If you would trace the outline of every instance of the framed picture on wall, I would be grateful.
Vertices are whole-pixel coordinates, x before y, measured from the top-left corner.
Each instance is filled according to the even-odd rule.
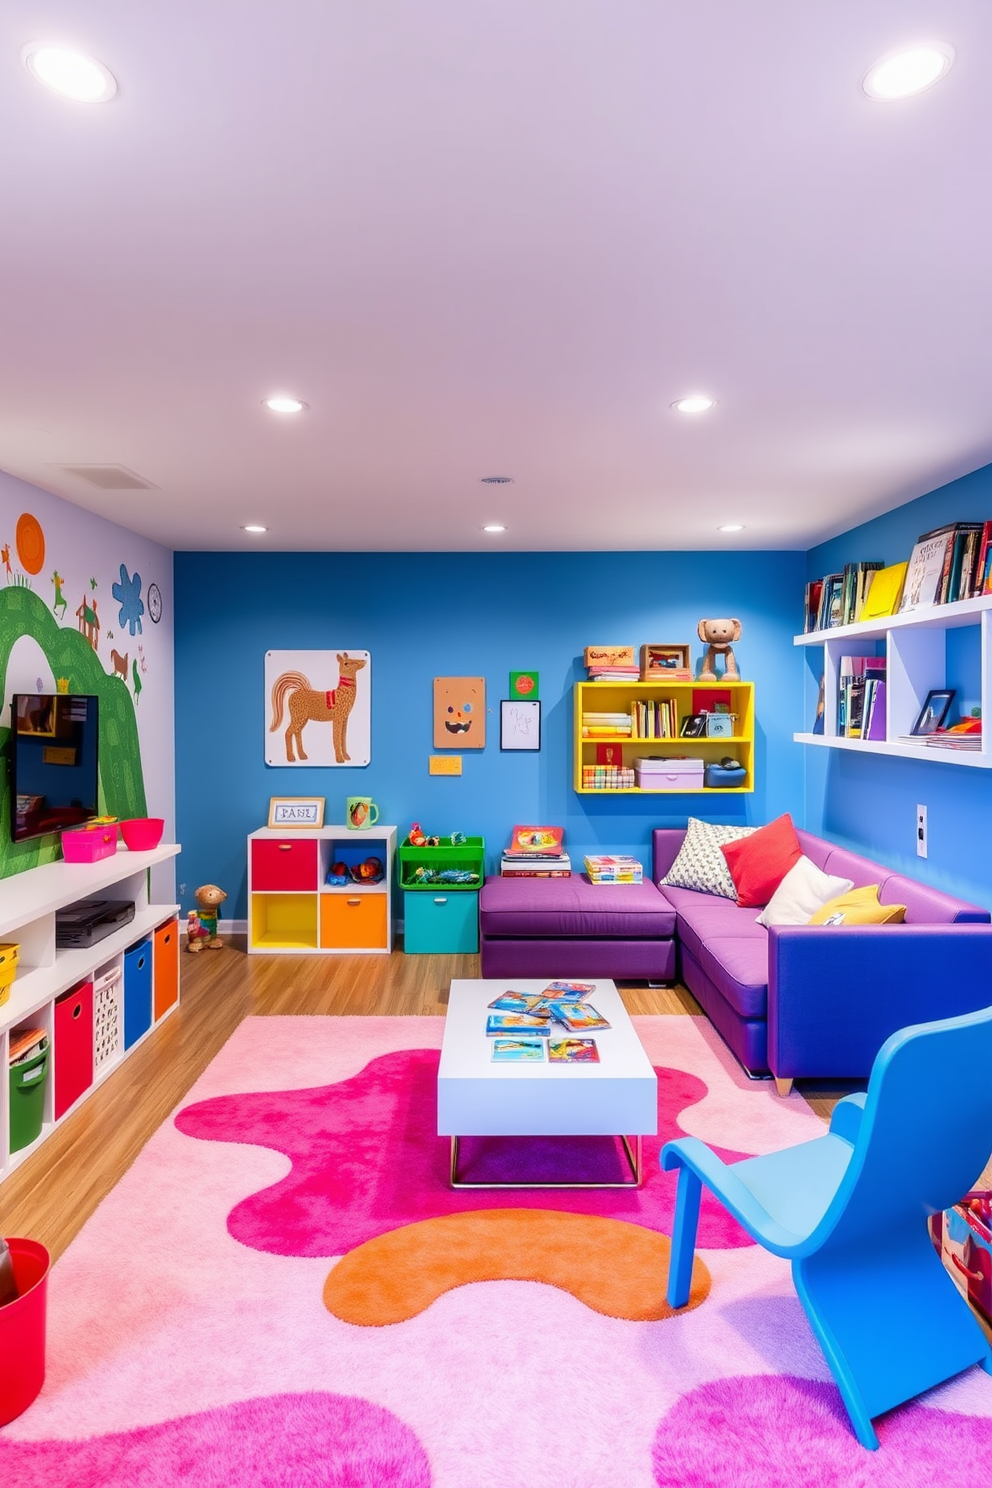
[[[270,798],[269,818],[267,824],[269,828],[286,829],[303,828],[318,829],[323,826],[325,803],[325,798],[311,797],[276,797]]]
[[[541,746],[541,701],[525,701],[518,699],[505,699],[500,702],[500,747],[502,751],[539,751]]]

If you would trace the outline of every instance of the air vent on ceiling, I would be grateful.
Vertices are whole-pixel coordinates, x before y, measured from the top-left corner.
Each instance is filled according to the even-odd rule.
[[[101,489],[108,490],[133,490],[156,489],[153,484],[122,465],[87,464],[61,467],[66,473],[84,480]]]
[[[514,478],[503,475],[493,475],[495,476],[484,477],[480,478],[480,483],[498,485],[513,483]]]

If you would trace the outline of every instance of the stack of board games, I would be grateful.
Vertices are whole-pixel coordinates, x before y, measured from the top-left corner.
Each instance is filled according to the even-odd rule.
[[[643,880],[643,866],[640,861],[629,855],[585,855],[583,865],[592,884],[619,883],[640,884]]]
[[[582,1063],[599,1062],[600,1058],[595,1039],[584,1037],[564,1037],[553,1031],[553,1024],[558,1025],[572,1036],[612,1026],[586,1000],[595,990],[595,984],[569,981],[553,981],[539,994],[524,994],[507,989],[489,1004],[486,1033],[493,1040],[491,1062],[520,1063],[544,1062],[546,1047],[550,1063]]]

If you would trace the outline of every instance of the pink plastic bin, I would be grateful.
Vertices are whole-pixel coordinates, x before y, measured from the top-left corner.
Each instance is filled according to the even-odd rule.
[[[8,1424],[28,1408],[40,1392],[45,1376],[45,1352],[47,1281],[50,1264],[49,1252],[40,1243],[27,1239],[8,1237],[19,1297],[0,1309],[0,1427]]]
[[[116,823],[92,829],[76,829],[62,833],[62,844],[64,861],[74,863],[92,863],[115,854],[117,850],[117,828]]]

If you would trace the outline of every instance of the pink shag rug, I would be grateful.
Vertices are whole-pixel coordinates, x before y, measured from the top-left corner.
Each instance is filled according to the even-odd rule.
[[[563,1286],[507,1279],[454,1285],[418,1313],[386,1326],[357,1326],[323,1306],[323,1284],[340,1257],[388,1232],[468,1210],[536,1207],[670,1231],[673,1192],[656,1165],[659,1142],[681,1132],[695,1134],[728,1154],[757,1153],[817,1136],[824,1127],[798,1096],[780,1101],[769,1085],[748,1083],[704,1019],[652,1017],[634,1020],[660,1076],[659,1137],[646,1154],[647,1183],[639,1193],[451,1192],[446,1185],[446,1144],[434,1135],[433,1081],[443,1022],[416,1018],[253,1018],[245,1021],[54,1268],[50,1284],[49,1375],[39,1401],[0,1434],[0,1482],[7,1488],[291,1488],[728,1488],[924,1488],[968,1482],[992,1445],[992,1380],[976,1370],[879,1422],[880,1452],[868,1455],[857,1444],[793,1290],[787,1265],[763,1253],[712,1207],[701,1231],[701,1254],[712,1277],[710,1293],[692,1312],[650,1323],[594,1312]],[[526,1163],[547,1174],[579,1159],[604,1172],[617,1160],[607,1143],[478,1145],[465,1158],[494,1175]]]

